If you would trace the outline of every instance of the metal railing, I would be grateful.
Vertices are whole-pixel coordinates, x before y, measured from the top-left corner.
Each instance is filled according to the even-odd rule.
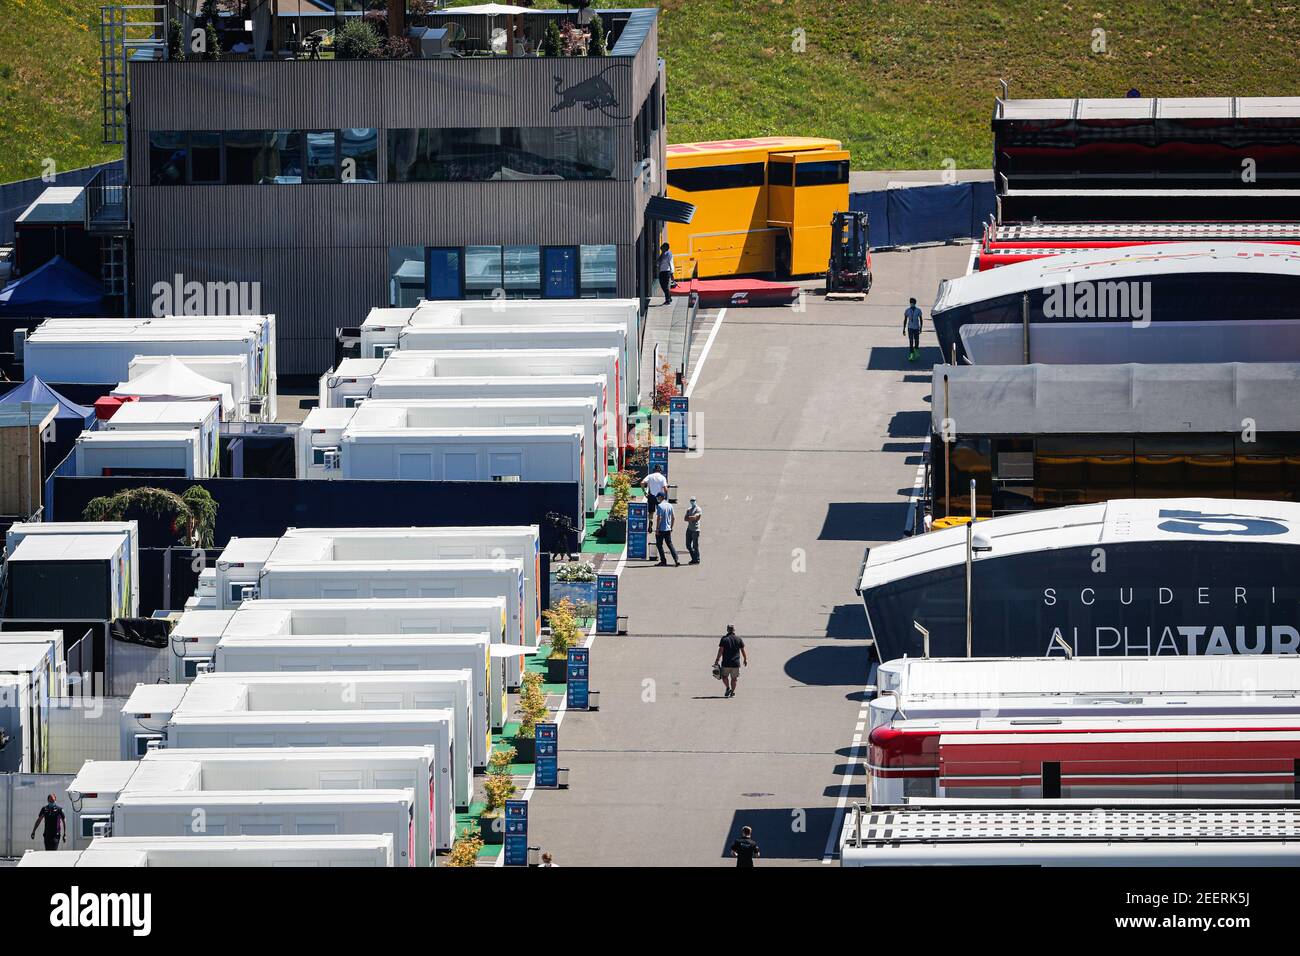
[[[84,226],[88,232],[102,231],[119,232],[128,227],[130,222],[129,200],[130,192],[124,169],[120,167],[110,167],[97,172],[85,187],[85,215]]]

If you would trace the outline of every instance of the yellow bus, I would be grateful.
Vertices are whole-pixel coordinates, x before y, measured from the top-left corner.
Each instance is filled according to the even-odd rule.
[[[834,212],[848,210],[849,154],[838,140],[802,137],[765,137],[667,146],[667,197],[696,205],[696,212],[690,225],[668,223],[666,239],[673,250],[676,279],[688,279],[697,267],[699,278],[770,273],[781,277],[825,273],[830,256],[830,225]]]

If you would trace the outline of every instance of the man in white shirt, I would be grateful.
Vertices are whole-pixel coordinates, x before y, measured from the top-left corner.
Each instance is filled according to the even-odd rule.
[[[662,244],[658,258],[657,268],[660,286],[664,296],[663,306],[671,304],[671,283],[674,273],[674,260],[669,244],[666,242]]]
[[[646,491],[648,497],[651,501],[652,507],[660,501],[666,499],[668,482],[666,476],[663,475],[661,466],[656,465],[651,473],[642,480],[641,485]]]
[[[665,543],[673,557],[675,566],[680,566],[680,560],[673,544],[671,536],[675,521],[675,513],[672,504],[664,498],[658,505],[656,509],[656,542],[659,555],[659,566],[667,566],[664,550]]]

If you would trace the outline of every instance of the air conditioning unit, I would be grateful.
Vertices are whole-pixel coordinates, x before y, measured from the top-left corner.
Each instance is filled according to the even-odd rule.
[[[240,597],[240,601],[247,601],[258,600],[260,596],[260,587],[257,585],[249,585],[241,588]]]
[[[396,345],[384,345],[381,349],[381,353],[379,357],[386,359],[398,348]]]
[[[259,397],[254,399],[250,399],[248,405],[248,413],[250,417],[258,417],[262,414],[263,402]]]
[[[345,396],[344,401],[344,408],[355,408],[366,400],[366,396]]]
[[[91,836],[94,838],[106,837],[111,837],[112,833],[111,820],[96,820],[91,827]]]
[[[214,667],[211,659],[196,660],[194,668],[195,676],[212,673],[214,672]]]
[[[522,478],[518,475],[493,475],[491,480],[495,482],[520,482]]]
[[[79,818],[80,837],[87,840],[99,835],[111,835],[111,818],[108,814],[82,814]],[[96,829],[101,827],[108,828],[110,833],[106,834],[96,833]]]
[[[327,470],[337,470],[340,466],[340,452],[336,449],[325,450],[323,457],[323,467]]]
[[[134,752],[137,757],[142,757],[150,750],[162,748],[164,738],[162,734],[153,733],[151,734],[138,734],[134,735]]]
[[[211,666],[211,658],[201,657],[197,658],[186,658],[183,663],[182,668],[184,676],[188,679],[193,679],[200,673],[206,673],[210,672]]]

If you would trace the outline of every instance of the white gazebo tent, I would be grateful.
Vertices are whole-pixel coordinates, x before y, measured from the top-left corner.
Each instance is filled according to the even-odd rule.
[[[229,384],[210,379],[194,370],[175,357],[169,357],[168,360],[149,369],[134,379],[119,383],[110,394],[116,397],[134,396],[143,401],[221,401],[222,419],[230,417],[234,410],[233,392]]]

